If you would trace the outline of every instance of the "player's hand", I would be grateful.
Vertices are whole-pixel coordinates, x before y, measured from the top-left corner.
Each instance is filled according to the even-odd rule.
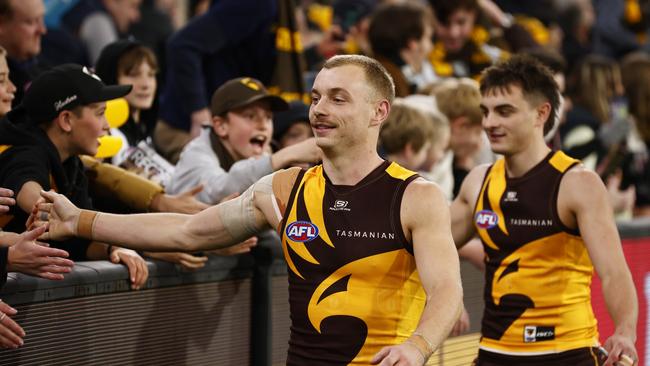
[[[25,335],[24,331],[11,317],[17,314],[17,310],[0,300],[0,347],[5,348],[17,348],[23,345],[23,339]]]
[[[44,240],[63,240],[71,238],[77,234],[77,224],[81,210],[73,204],[63,195],[50,191],[49,192],[41,191],[41,195],[46,202],[38,204],[38,219],[43,222],[48,221],[48,231],[40,237]]]
[[[39,197],[35,203],[25,224],[27,231],[29,231],[39,227],[47,225],[47,220],[49,215],[45,213],[41,216],[45,219],[42,221],[40,220],[39,215],[38,205],[47,201],[43,197]]]
[[[185,192],[176,195],[162,194],[156,195],[152,201],[151,206],[151,210],[159,212],[171,212],[187,214],[195,214],[209,207],[210,206],[197,200],[195,196],[203,190],[203,185],[198,185]]]
[[[146,252],[145,255],[152,258],[161,260],[173,263],[180,264],[184,269],[192,271],[197,270],[205,266],[206,261],[207,263],[208,257],[206,256],[196,256],[188,253],[178,252]]]
[[[13,197],[14,193],[10,190],[5,188],[0,188],[0,214],[3,214],[9,211],[9,206],[14,205],[15,205],[15,200]]]
[[[246,253],[250,252],[252,248],[256,246],[258,242],[258,237],[252,237],[242,242],[228,247],[208,251],[207,253],[223,256],[228,256]]]
[[[117,247],[113,247],[110,256],[110,261],[114,263],[122,263],[127,266],[129,273],[132,289],[137,290],[141,288],[145,284],[148,277],[148,270],[146,262],[137,252],[129,249]]]
[[[603,366],[630,366],[638,364],[638,356],[634,345],[634,341],[629,337],[619,334],[614,334],[608,338],[604,344],[604,348],[608,351],[608,357]],[[632,363],[628,363],[631,359]]]
[[[14,246],[9,247],[7,270],[12,271],[19,272],[52,280],[63,280],[64,274],[69,273],[74,265],[74,262],[68,259],[68,253],[62,249],[49,248],[47,244],[38,242],[35,240],[45,232],[46,227],[44,226],[22,233]]]
[[[450,334],[452,336],[458,336],[468,331],[470,326],[470,322],[469,315],[466,309],[463,306],[462,312],[459,319],[457,321],[452,330]]]
[[[406,342],[399,345],[384,347],[371,359],[370,364],[382,366],[423,366],[426,362],[422,354],[415,345],[407,342]]]

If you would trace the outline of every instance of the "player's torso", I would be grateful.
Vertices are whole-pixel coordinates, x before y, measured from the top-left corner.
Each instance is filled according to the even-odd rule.
[[[419,282],[411,247],[405,240],[399,217],[401,200],[406,185],[417,176],[413,173],[387,161],[354,186],[334,186],[327,179],[320,166],[312,168],[297,180],[286,210],[282,230],[282,244],[288,267],[292,324],[288,364],[305,365],[327,364],[331,365],[368,364],[372,356],[383,346],[400,342],[410,335],[416,325],[424,305],[424,293]]]
[[[487,257],[486,270],[485,301],[486,305],[483,319],[481,347],[487,350],[511,354],[544,354],[594,345],[597,341],[596,321],[591,308],[590,297],[590,285],[593,268],[587,250],[578,232],[564,227],[559,218],[556,202],[562,176],[576,161],[561,153],[553,153],[523,176],[515,179],[506,178],[504,161],[500,160],[490,167],[483,182],[475,210],[474,223],[485,248]]]

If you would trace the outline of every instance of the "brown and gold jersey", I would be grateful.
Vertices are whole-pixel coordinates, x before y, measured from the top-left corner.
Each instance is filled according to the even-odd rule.
[[[280,225],[283,249],[288,268],[291,318],[292,322],[287,365],[367,365],[374,354],[385,346],[402,342],[415,330],[424,306],[425,296],[418,277],[411,244],[405,239],[400,220],[400,205],[405,188],[418,175],[394,163],[384,162],[355,186],[333,185],[319,165],[297,176]]]
[[[593,269],[588,253],[579,232],[565,227],[560,220],[557,211],[557,198],[561,179],[566,171],[578,162],[561,152],[551,152],[546,158],[523,176],[516,178],[507,178],[503,158],[489,168],[484,179],[475,210],[474,222],[486,253],[485,309],[482,326],[481,348],[495,352],[520,355],[527,355],[551,353],[596,345],[598,338],[595,318],[592,311],[590,297],[590,286]]]

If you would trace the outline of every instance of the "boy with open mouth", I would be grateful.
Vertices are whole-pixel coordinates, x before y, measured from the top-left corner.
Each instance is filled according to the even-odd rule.
[[[282,98],[269,94],[263,84],[256,79],[244,77],[230,80],[217,89],[212,97],[211,105],[212,123],[206,126],[198,137],[193,140],[184,148],[169,185],[169,192],[181,192],[201,184],[205,188],[197,195],[198,199],[208,204],[214,204],[234,193],[241,193],[260,178],[277,170],[303,163],[316,163],[320,158],[320,152],[312,138],[270,154],[270,144],[273,133],[273,112],[286,110],[289,106]]]

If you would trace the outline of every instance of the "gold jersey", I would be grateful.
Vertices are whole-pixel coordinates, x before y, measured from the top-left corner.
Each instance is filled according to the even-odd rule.
[[[482,324],[481,348],[493,352],[517,355],[529,355],[553,353],[584,347],[591,347],[598,344],[597,323],[592,310],[590,289],[593,267],[585,245],[578,231],[565,227],[560,220],[557,209],[557,200],[560,182],[565,172],[578,162],[561,152],[551,152],[546,158],[523,176],[516,178],[507,178],[504,159],[500,159],[487,170],[475,208],[474,223],[486,251],[485,296],[485,309]]]
[[[424,307],[425,297],[417,272],[411,244],[405,239],[400,220],[400,207],[404,189],[418,175],[393,163],[385,162],[354,186],[333,185],[319,165],[297,176],[286,205],[280,203],[280,207],[285,210],[280,228],[285,259],[288,267],[291,327],[287,365],[368,365],[371,359],[382,347],[403,342],[415,330]]]

